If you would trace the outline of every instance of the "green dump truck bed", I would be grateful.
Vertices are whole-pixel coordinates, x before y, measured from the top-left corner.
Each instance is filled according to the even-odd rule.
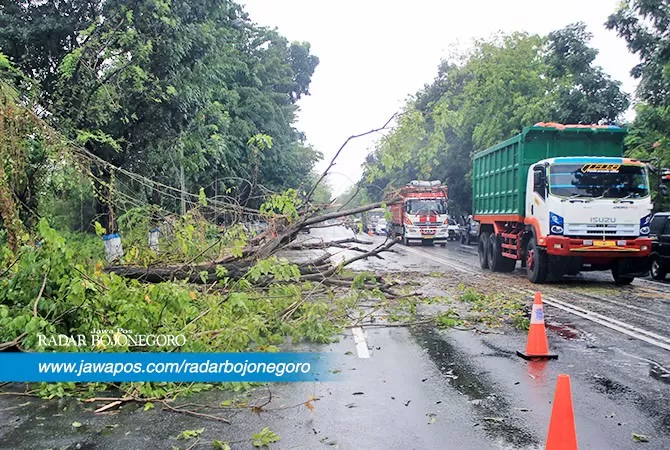
[[[485,150],[475,153],[473,160],[472,176],[473,182],[473,215],[515,215],[524,216],[524,207],[527,175],[529,167],[538,161],[549,158],[568,156],[590,156],[623,157],[623,141],[627,131],[623,128],[602,126],[594,127],[579,126],[539,125],[524,128],[520,134]]]

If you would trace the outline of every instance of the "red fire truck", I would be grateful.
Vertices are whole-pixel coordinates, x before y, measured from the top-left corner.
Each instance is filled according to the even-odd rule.
[[[391,222],[388,227],[389,234],[394,237],[401,236],[403,245],[407,245],[411,242],[428,242],[445,246],[449,237],[448,230],[449,220],[447,210],[447,187],[439,181],[427,181],[413,180],[399,191],[400,201],[391,204]]]

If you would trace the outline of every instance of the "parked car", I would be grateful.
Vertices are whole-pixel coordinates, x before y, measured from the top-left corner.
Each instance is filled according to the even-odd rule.
[[[460,232],[460,228],[456,221],[452,219],[449,219],[447,231],[448,235],[448,240],[450,241],[459,239]]]
[[[377,235],[386,235],[387,233],[387,223],[385,218],[379,218],[376,224],[374,229],[374,233]]]
[[[652,239],[652,246],[650,258],[650,267],[651,277],[656,280],[664,280],[668,272],[670,272],[670,212],[661,212],[654,215],[650,223],[650,236]]]
[[[466,220],[465,225],[461,229],[460,235],[460,239],[461,243],[465,245],[469,245],[473,243],[477,243],[479,230],[479,223],[473,220],[471,215]]]

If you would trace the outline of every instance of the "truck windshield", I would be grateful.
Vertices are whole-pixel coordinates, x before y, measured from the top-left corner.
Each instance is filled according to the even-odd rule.
[[[446,214],[446,201],[443,199],[410,199],[405,202],[406,210],[408,214],[416,215],[419,214],[425,215],[438,214]]]
[[[549,167],[549,188],[552,195],[567,197],[605,198],[641,198],[649,195],[649,187],[646,172],[642,166],[615,164],[556,164]]]

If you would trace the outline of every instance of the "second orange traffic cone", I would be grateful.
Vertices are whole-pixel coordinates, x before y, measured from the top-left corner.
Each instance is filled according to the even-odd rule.
[[[529,334],[525,353],[517,351],[517,355],[525,359],[543,358],[546,359],[557,359],[558,355],[549,353],[548,344],[545,327],[542,301],[540,292],[536,292],[531,314]]]
[[[570,379],[569,375],[559,374],[555,391],[549,428],[545,450],[578,450],[577,443],[576,432],[571,392]]]

